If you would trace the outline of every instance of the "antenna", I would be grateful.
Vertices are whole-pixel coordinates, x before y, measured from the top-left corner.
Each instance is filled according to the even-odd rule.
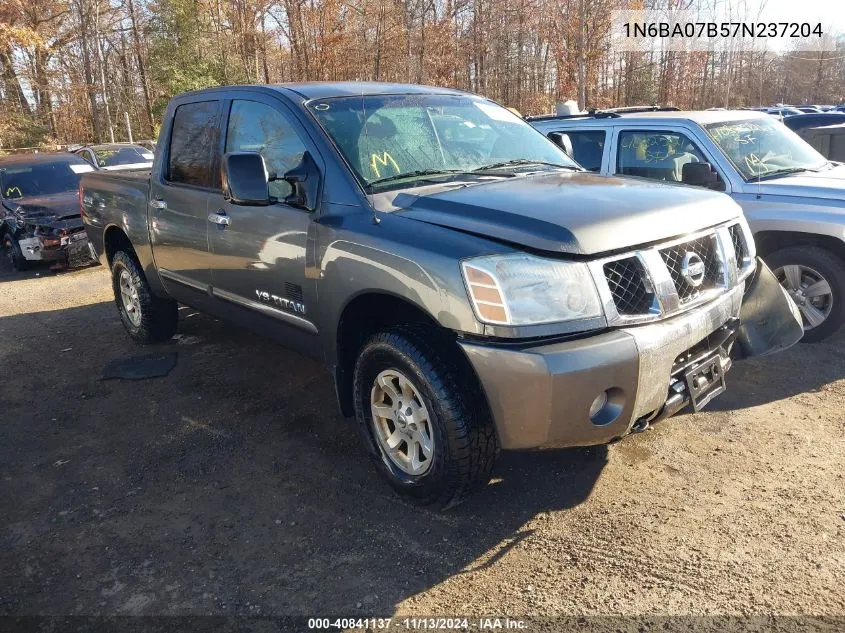
[[[760,165],[758,162],[757,169],[757,186],[756,199],[761,199],[761,194],[760,192],[761,188],[761,172]],[[758,146],[757,151],[758,159],[761,150],[759,146],[760,142],[761,135],[758,134],[756,138],[757,138],[757,142]]]

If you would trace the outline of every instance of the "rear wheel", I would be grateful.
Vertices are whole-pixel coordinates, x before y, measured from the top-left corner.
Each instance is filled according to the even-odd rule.
[[[765,259],[782,285],[799,308],[803,319],[805,332],[802,341],[807,342],[819,342],[834,334],[845,321],[845,262],[831,252],[815,246],[794,246],[777,250]]]
[[[434,504],[444,508],[457,504],[468,494],[487,484],[498,449],[497,439],[485,398],[468,364],[451,342],[436,329],[422,326],[400,326],[378,333],[366,343],[357,360],[354,375],[354,400],[358,425],[377,470],[397,492],[407,499],[422,505]]]
[[[112,276],[115,299],[120,317],[130,337],[138,343],[145,344],[165,341],[171,338],[176,331],[178,322],[178,305],[174,300],[156,297],[151,291],[141,268],[133,254],[120,250],[114,255],[112,263]]]
[[[2,242],[3,252],[8,262],[12,269],[20,272],[25,270],[29,267],[29,263],[24,256],[17,240],[11,235],[7,233],[3,237]]]

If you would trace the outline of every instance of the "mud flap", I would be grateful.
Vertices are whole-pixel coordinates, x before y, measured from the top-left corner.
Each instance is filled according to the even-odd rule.
[[[797,307],[782,287],[773,273],[761,259],[757,257],[757,269],[754,275],[748,280],[740,315],[740,325],[733,356],[737,359],[768,355],[789,348],[801,339],[804,333],[803,322]]]

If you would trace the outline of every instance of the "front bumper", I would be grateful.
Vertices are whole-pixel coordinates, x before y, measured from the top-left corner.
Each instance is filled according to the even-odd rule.
[[[480,380],[486,394],[502,448],[507,449],[545,448],[602,444],[627,434],[636,421],[659,411],[667,400],[670,378],[679,356],[696,346],[727,323],[739,318],[743,299],[743,286],[739,285],[707,304],[683,314],[659,322],[609,331],[592,337],[547,345],[517,349],[467,342],[460,343]],[[590,416],[591,403],[604,390],[613,406],[611,419],[594,423]]]
[[[63,237],[57,246],[45,247],[41,239],[35,236],[20,239],[19,244],[25,259],[33,262],[37,261],[63,264],[71,268],[84,266],[95,263],[97,259],[90,245],[86,232],[82,230]]]

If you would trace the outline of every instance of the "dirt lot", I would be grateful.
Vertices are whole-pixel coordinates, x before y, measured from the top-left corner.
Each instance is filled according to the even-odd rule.
[[[0,274],[0,614],[281,614],[365,616],[403,614],[447,615],[614,614],[845,614],[845,334],[824,345],[798,347],[770,360],[742,363],[731,372],[729,390],[707,413],[680,416],[610,446],[534,454],[503,454],[489,489],[445,515],[418,511],[397,500],[376,477],[350,424],[336,412],[331,381],[320,366],[239,328],[182,310],[181,339],[158,348],[178,351],[178,365],[168,377],[136,382],[99,380],[106,362],[145,352],[127,339],[117,316],[106,271],[98,268],[63,274]]]

